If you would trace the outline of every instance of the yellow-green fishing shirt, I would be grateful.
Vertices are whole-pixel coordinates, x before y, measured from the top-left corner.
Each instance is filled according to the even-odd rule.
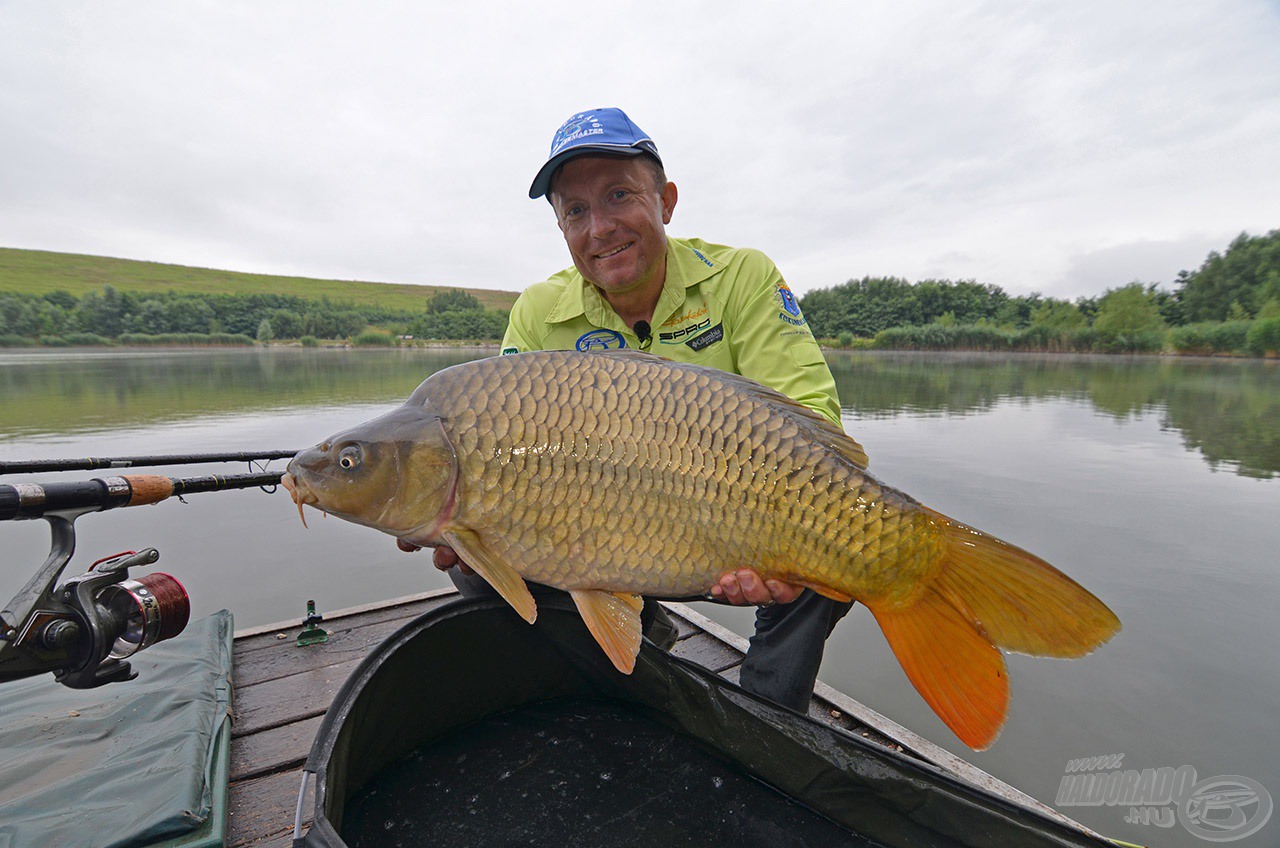
[[[702,365],[740,374],[779,391],[840,425],[839,406],[833,377],[794,296],[773,262],[760,251],[709,244],[698,239],[667,238],[666,280],[652,320],[652,340],[646,351],[672,360]],[[598,350],[641,347],[633,328],[626,326],[595,288],[572,267],[526,289],[513,306],[501,351],[506,354],[535,350]]]

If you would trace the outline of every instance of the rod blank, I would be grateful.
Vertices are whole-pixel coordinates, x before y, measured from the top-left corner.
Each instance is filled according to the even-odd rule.
[[[262,451],[187,454],[183,455],[152,455],[121,457],[12,461],[0,461],[0,474],[33,473],[109,469],[223,462],[243,462],[289,458],[296,454],[297,450],[270,450]]]

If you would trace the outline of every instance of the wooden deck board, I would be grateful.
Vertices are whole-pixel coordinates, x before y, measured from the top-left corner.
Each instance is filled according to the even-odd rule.
[[[230,767],[230,778],[232,782],[263,776],[286,770],[300,768],[307,757],[324,716],[317,715],[254,734],[250,741],[243,743],[238,739],[232,743]]]
[[[679,640],[671,650],[672,654],[701,665],[719,674],[739,665],[744,657],[741,653],[706,633],[699,633],[687,638]]]
[[[231,848],[283,848],[290,845],[301,769],[324,714],[338,690],[365,655],[394,631],[428,610],[454,599],[454,595],[438,594],[431,598],[328,615],[322,626],[331,633],[328,643],[301,648],[294,642],[302,625],[268,626],[236,638],[233,659],[233,680],[235,684],[235,720],[233,727],[227,845]],[[304,806],[304,822],[310,822],[311,805]]]
[[[301,779],[301,767],[294,770],[232,783],[229,801],[227,848],[246,848],[250,846],[287,845],[291,843],[296,802]],[[309,823],[311,807],[306,806],[304,824]]]

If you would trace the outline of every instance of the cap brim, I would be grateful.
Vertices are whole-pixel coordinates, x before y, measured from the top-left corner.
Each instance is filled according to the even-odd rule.
[[[538,172],[529,190],[529,198],[535,199],[546,195],[549,190],[551,180],[557,168],[566,162],[581,155],[599,154],[623,156],[649,155],[658,158],[655,151],[642,147],[614,145],[580,145],[567,150],[547,161]]]

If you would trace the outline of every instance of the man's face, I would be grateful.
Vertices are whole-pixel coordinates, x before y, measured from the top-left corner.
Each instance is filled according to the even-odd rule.
[[[608,295],[642,291],[660,291],[665,277],[665,224],[669,223],[676,203],[676,186],[670,182],[660,189],[655,183],[653,168],[641,157],[581,156],[566,162],[554,179],[549,196],[575,265],[584,278]]]

